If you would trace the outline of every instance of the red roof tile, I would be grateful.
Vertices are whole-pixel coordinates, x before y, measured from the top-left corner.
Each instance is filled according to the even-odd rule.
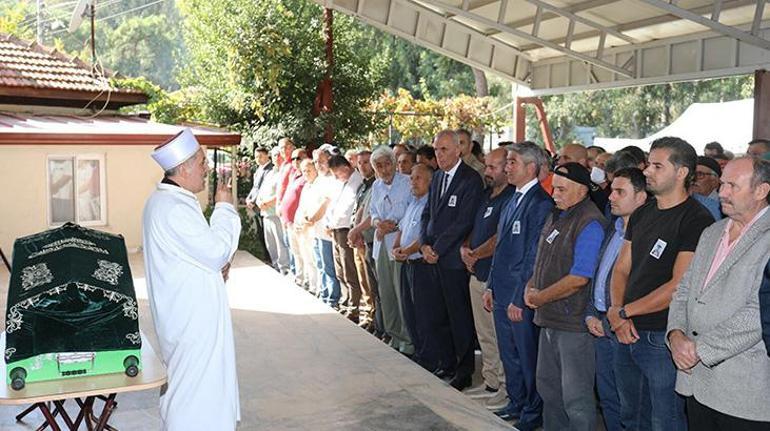
[[[0,33],[0,87],[24,87],[28,88],[100,92],[108,91],[112,93],[127,94],[144,94],[140,91],[131,89],[117,89],[109,85],[109,78],[116,74],[105,70],[105,76],[92,76],[90,65],[76,58],[70,57],[53,49],[45,47],[34,42],[27,42],[12,36]]]

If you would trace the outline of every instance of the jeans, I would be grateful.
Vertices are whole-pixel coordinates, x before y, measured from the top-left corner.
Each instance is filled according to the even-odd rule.
[[[665,343],[665,331],[646,331],[638,330],[639,340],[632,344],[618,344],[615,364],[615,374],[621,406],[621,420],[625,429],[661,431],[685,431],[687,428],[683,398],[675,392],[676,370],[669,350]],[[644,403],[649,403],[650,407],[641,413],[647,417],[639,418],[637,408]],[[649,421],[649,428],[644,424],[639,421]]]
[[[320,297],[324,303],[334,306],[338,304],[341,294],[340,286],[334,267],[333,250],[333,246],[331,241],[319,238],[315,238],[314,253],[317,268],[319,273],[319,278],[321,286],[321,293]]]
[[[620,404],[614,369],[616,352],[619,344],[615,335],[609,329],[608,325],[604,324],[604,330],[605,336],[595,338],[594,343],[596,358],[596,385],[601,409],[606,431],[622,431],[620,415]],[[604,317],[603,323],[607,321]]]

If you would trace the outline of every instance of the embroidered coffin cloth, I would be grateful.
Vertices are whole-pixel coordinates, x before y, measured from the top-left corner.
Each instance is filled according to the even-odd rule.
[[[74,352],[95,352],[111,350],[138,349],[142,345],[139,333],[137,304],[123,237],[67,223],[61,227],[17,239],[14,245],[12,270],[8,294],[6,318],[6,342],[5,361],[9,363],[45,353]]]

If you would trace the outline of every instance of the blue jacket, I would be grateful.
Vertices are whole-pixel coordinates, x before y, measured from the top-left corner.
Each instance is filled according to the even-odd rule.
[[[431,245],[439,257],[438,266],[449,269],[462,269],[466,268],[460,257],[460,248],[463,242],[473,228],[476,211],[483,196],[484,185],[482,179],[476,171],[461,161],[449,186],[448,190],[441,197],[441,186],[444,173],[440,170],[434,173],[430,187],[428,201],[422,214],[421,241],[423,245]]]
[[[493,291],[493,295],[497,304],[504,305],[511,303],[521,308],[525,307],[523,297],[525,288],[533,272],[540,234],[547,219],[554,206],[553,200],[538,183],[523,198],[511,217],[505,218],[507,212],[504,208],[498,224],[497,240],[487,287]],[[506,205],[514,205],[513,198]]]

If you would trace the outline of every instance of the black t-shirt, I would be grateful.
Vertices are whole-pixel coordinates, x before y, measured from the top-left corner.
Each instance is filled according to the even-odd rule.
[[[658,209],[656,200],[649,201],[631,215],[626,232],[626,239],[631,241],[631,269],[624,297],[624,305],[645,296],[672,279],[675,260],[679,252],[694,252],[701,234],[704,229],[715,221],[708,211],[692,197],[688,197],[684,202],[674,207],[662,210]],[[648,315],[634,316],[632,319],[637,329],[651,331],[665,331],[667,324],[668,308]]]

